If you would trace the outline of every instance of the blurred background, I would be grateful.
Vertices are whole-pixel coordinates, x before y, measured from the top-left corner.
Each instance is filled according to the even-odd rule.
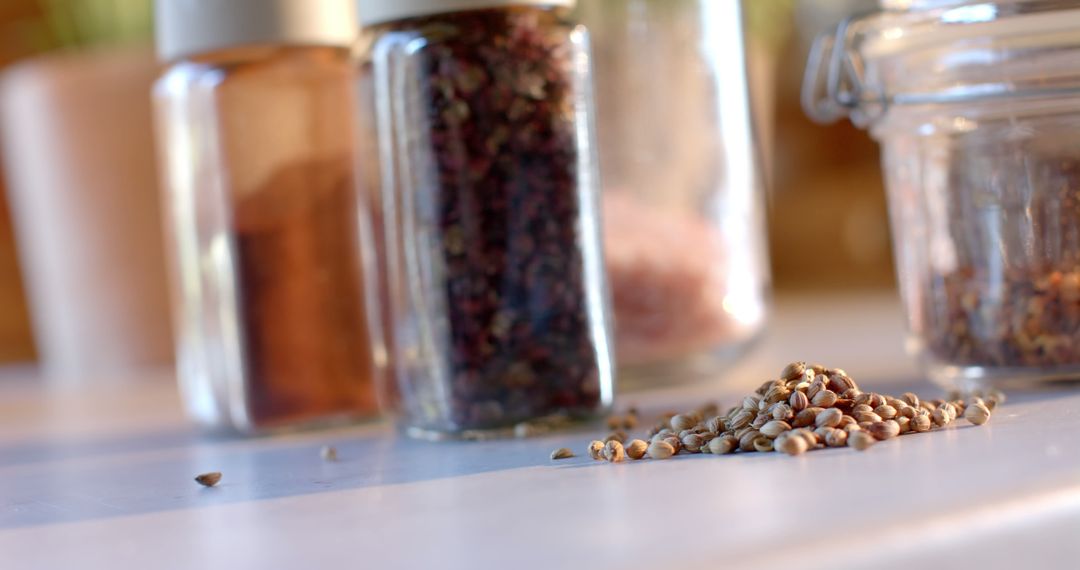
[[[152,54],[152,2],[148,0],[3,0],[0,4],[0,232],[0,363],[32,362],[43,352],[59,355],[45,364],[61,374],[124,362],[157,367],[169,361],[171,345],[153,151],[149,92],[157,71]],[[876,144],[846,121],[825,127],[808,122],[798,103],[807,50],[815,35],[845,16],[872,8],[874,0],[752,0],[744,2],[754,109],[769,180],[769,242],[776,293],[893,288],[893,280],[887,219]]]

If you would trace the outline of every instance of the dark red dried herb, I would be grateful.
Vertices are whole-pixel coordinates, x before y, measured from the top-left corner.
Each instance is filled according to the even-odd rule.
[[[922,299],[924,336],[931,356],[942,363],[962,366],[1055,368],[1080,366],[1080,175],[1080,163],[1074,159],[1048,159],[1035,153],[1025,156],[1023,164],[976,164],[986,173],[985,188],[972,187],[972,166],[961,162],[953,169],[954,188],[948,196],[953,213],[950,230],[957,250],[958,268],[947,272],[934,274]],[[1020,176],[1023,180],[1009,180],[1010,175]],[[984,197],[989,192],[995,200]]]
[[[431,135],[436,187],[420,189],[435,195],[440,235],[434,254],[443,267],[442,282],[448,316],[448,358],[451,371],[449,422],[453,429],[490,428],[561,412],[590,413],[598,409],[600,394],[597,349],[591,330],[579,229],[582,195],[578,179],[579,148],[572,29],[553,11],[537,8],[512,8],[446,14],[394,24],[391,29],[416,30],[428,41],[421,58],[424,104]]]

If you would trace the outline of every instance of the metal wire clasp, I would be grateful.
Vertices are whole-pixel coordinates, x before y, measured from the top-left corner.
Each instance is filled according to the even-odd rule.
[[[855,36],[854,31],[855,25],[869,14],[860,14],[848,18],[841,22],[833,33],[823,33],[815,39],[810,52],[802,86],[801,100],[804,111],[813,121],[820,123],[830,123],[849,116],[852,121],[861,126],[869,123],[883,114],[886,106],[884,98],[870,91],[864,79],[864,64],[858,53],[851,49]]]

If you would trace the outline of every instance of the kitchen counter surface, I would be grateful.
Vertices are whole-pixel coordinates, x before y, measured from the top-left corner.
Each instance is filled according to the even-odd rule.
[[[0,567],[13,569],[224,568],[679,568],[691,563],[699,567],[906,568],[917,566],[980,568],[1075,568],[1080,551],[1080,390],[1013,393],[985,427],[960,422],[950,429],[885,441],[862,453],[849,449],[818,450],[795,458],[773,454],[679,456],[671,460],[606,464],[579,457],[553,463],[547,455],[563,445],[583,455],[587,442],[605,433],[599,425],[527,440],[438,443],[405,440],[384,424],[268,438],[233,439],[201,435],[184,421],[169,375],[152,373],[135,380],[89,379],[80,387],[46,391],[33,370],[12,368],[0,373]],[[795,358],[844,367],[867,390],[937,396],[942,392],[922,380],[904,353],[900,308],[890,296],[781,297],[771,329],[746,359],[718,378],[620,394],[620,407],[636,403],[647,418],[664,410],[687,408],[710,398],[728,406]],[[217,488],[200,488],[191,477],[205,471],[222,471],[225,477]],[[340,460],[331,464],[319,458],[322,445],[335,445]]]

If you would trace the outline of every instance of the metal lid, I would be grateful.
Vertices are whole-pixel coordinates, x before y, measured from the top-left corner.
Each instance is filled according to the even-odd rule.
[[[891,106],[953,103],[1018,97],[1080,95],[1080,70],[1078,54],[1080,50],[1080,0],[878,0],[886,10],[857,15],[842,22],[835,31],[818,36],[811,51],[803,84],[802,101],[805,112],[816,122],[831,122],[846,116],[862,127],[884,115]]]
[[[277,44],[290,45],[318,45],[348,47],[358,36],[354,0],[155,0],[156,43],[159,60],[170,61],[237,46]]]
[[[362,25],[368,26],[415,17],[461,11],[516,6],[533,6],[546,7],[562,6],[573,7],[578,0],[354,0]]]

